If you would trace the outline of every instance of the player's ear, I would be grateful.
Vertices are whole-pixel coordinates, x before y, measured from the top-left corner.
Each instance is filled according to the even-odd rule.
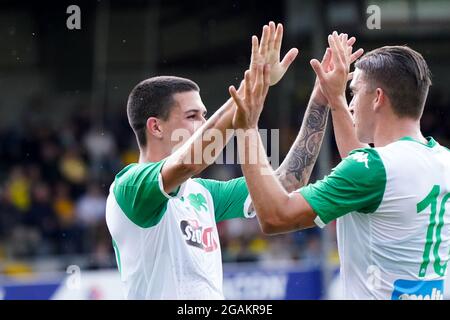
[[[387,98],[383,89],[381,88],[376,88],[375,93],[374,100],[373,109],[375,112],[379,112],[381,107],[385,104]]]
[[[150,135],[155,137],[159,139],[162,139],[163,135],[163,130],[160,119],[159,119],[155,117],[150,117],[147,119],[146,126],[147,130]]]

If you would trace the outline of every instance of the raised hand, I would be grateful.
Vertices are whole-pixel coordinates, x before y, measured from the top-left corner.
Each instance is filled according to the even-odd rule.
[[[349,69],[350,65],[360,57],[364,52],[361,48],[354,52],[353,52],[353,46],[356,41],[355,36],[348,39],[346,34],[340,34],[338,38],[344,50],[348,50],[346,56],[349,57],[345,62],[347,65],[345,68]],[[334,68],[332,56],[332,51],[330,41],[330,37],[333,37],[333,35],[329,35],[329,41],[330,47],[326,49],[322,62],[319,63],[319,61],[315,59],[311,60],[311,64],[317,75],[318,70],[322,70],[324,74],[330,73]],[[320,85],[320,80],[318,75],[316,79],[313,91],[312,96],[317,103],[321,105],[328,105],[328,99],[325,95]],[[346,78],[350,79],[351,75],[350,73]]]
[[[271,21],[269,24],[264,26],[261,38],[261,42],[259,44],[257,36],[252,36],[252,52],[250,66],[250,70],[252,70],[252,74],[256,74],[253,70],[259,65],[263,65],[267,64],[270,65],[270,86],[272,86],[279,82],[286,72],[293,61],[294,61],[298,54],[298,49],[295,48],[291,48],[280,63],[280,57],[283,34],[283,27],[280,22],[275,28],[275,23]]]
[[[245,72],[244,79],[244,96],[242,99],[234,86],[229,86],[229,91],[236,105],[235,113],[233,117],[232,124],[234,129],[243,129],[256,128],[258,123],[259,117],[263,108],[265,99],[267,95],[270,84],[270,65],[266,64],[267,65],[257,65],[252,71],[248,70]],[[255,75],[251,73],[255,71]]]

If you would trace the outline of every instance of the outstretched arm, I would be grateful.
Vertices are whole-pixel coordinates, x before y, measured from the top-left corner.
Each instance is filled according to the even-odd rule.
[[[257,152],[257,160],[255,164],[245,161],[241,165],[253,203],[262,231],[267,234],[273,234],[308,228],[315,226],[314,220],[316,215],[310,206],[299,192],[295,192],[289,193],[285,190],[276,176],[268,161],[260,136],[256,128],[250,128],[246,130],[247,139],[238,139],[238,146],[240,154],[248,154],[252,152]]]
[[[162,173],[165,192],[169,192],[173,190],[189,178],[199,173],[214,162],[219,155],[221,151],[233,135],[226,131],[232,128],[232,120],[234,113],[235,106],[232,99],[229,99],[220,109],[216,111],[204,125],[200,128],[175,152],[168,158],[161,172]],[[270,65],[270,85],[274,85],[280,81],[293,61],[294,61],[298,53],[296,48],[290,49],[280,62],[280,56],[283,33],[283,27],[280,23],[276,27],[274,22],[270,22],[269,25],[264,25],[260,43],[255,35],[252,38],[252,50],[249,77],[255,77],[257,68],[266,64]],[[203,151],[207,148],[210,150],[218,150],[211,157],[203,158]],[[217,135],[221,135],[222,139],[207,139],[206,137],[211,134],[212,129],[216,131]],[[239,91],[243,88],[241,84]]]
[[[285,159],[275,173],[284,188],[289,192],[293,191],[307,184],[313,168],[318,156],[325,132],[329,110],[329,103],[320,86],[318,77],[316,79],[315,84],[307,107],[299,133],[294,143],[288,153]],[[348,132],[348,130],[354,131],[353,123],[348,121],[350,119],[340,115],[333,116],[333,122],[336,134],[336,139],[340,150],[345,148],[360,147],[353,142],[346,139],[347,136],[352,136],[353,132]],[[324,71],[330,72],[333,67],[330,47],[327,48],[321,63],[316,60]],[[362,54],[364,50],[360,49],[351,54],[350,62],[352,62],[359,58]],[[351,53],[353,44],[356,42],[356,38],[352,37],[345,42]],[[332,112],[344,113],[346,111],[351,118],[347,108],[336,108],[331,106]]]
[[[242,100],[234,88],[230,88],[230,92],[237,106],[233,122],[234,127],[243,129],[245,134],[238,135],[238,146],[242,163],[242,167],[253,202],[262,230],[266,233],[278,233],[307,228],[315,226],[316,214],[310,205],[299,192],[288,193],[276,178],[274,173],[267,159],[257,128],[257,123],[265,96],[256,100],[259,94],[245,90],[245,96]],[[327,70],[319,69],[327,72],[335,86],[341,88],[340,80],[348,75],[342,70],[344,65],[341,61],[340,65],[334,64]],[[347,56],[339,58],[347,62],[351,59],[351,48],[344,51]],[[342,48],[347,44],[347,36],[340,37]],[[325,91],[320,86],[321,91],[327,99],[334,96]],[[331,51],[335,50],[335,42],[331,42]],[[323,74],[319,74],[319,81],[323,81]],[[256,155],[257,161],[250,161]],[[340,38],[336,33],[333,38]],[[243,86],[248,87],[247,80]],[[303,141],[304,137],[297,139]],[[324,60],[328,60],[326,54]],[[345,81],[343,88],[345,92]]]
[[[233,113],[233,108],[234,104],[230,98],[225,104],[221,107],[208,119],[206,123],[199,128],[181,147],[174,152],[167,158],[161,171],[164,190],[168,193],[173,191],[184,182],[191,177],[199,173],[214,162],[230,138],[226,132],[231,126],[231,120]],[[211,154],[205,157],[204,152],[207,148],[211,148]]]
[[[299,193],[288,194],[276,177],[268,161],[257,127],[259,116],[262,110],[268,87],[268,70],[265,66],[263,84],[257,75],[255,83],[251,82],[250,76],[246,73],[244,88],[244,98],[241,98],[234,88],[230,86],[230,93],[235,101],[237,108],[233,119],[233,123],[238,139],[238,149],[243,171],[263,232],[268,233],[275,233],[314,226],[315,213]]]
[[[307,184],[313,168],[318,156],[323,139],[326,127],[329,110],[327,104],[329,103],[321,92],[317,79],[304,115],[302,124],[298,135],[294,143],[290,149],[286,157],[280,166],[275,172],[276,175],[283,186],[288,192],[295,190],[302,186]],[[327,49],[322,60],[322,65],[328,68],[331,58],[330,51]]]
[[[323,139],[326,127],[329,110],[326,104],[321,103],[311,98],[304,116],[300,131],[294,143],[288,153],[285,159],[275,173],[285,189],[289,192],[293,191],[308,183],[311,173],[319,153]]]
[[[365,148],[369,145],[360,142],[357,138],[353,123],[352,117],[349,111],[345,95],[346,84],[349,78],[350,65],[363,54],[362,48],[351,54],[352,46],[347,43],[347,35],[339,36],[335,32],[327,38],[330,47],[333,67],[328,70],[324,69],[318,60],[314,59],[310,62],[317,76],[321,90],[328,101],[331,109],[334,129],[336,141],[341,158],[345,158],[352,150],[359,148]]]

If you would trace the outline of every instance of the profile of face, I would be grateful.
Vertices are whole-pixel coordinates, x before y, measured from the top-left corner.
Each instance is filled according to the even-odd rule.
[[[161,121],[162,133],[162,141],[173,151],[176,146],[179,146],[181,141],[185,142],[188,138],[206,122],[206,118],[205,118],[207,110],[201,99],[199,92],[193,90],[174,94],[173,98],[175,105],[171,110],[168,119]]]
[[[375,123],[375,105],[378,101],[377,96],[377,90],[371,87],[364,75],[364,71],[356,68],[353,74],[353,78],[349,86],[351,91],[352,99],[349,105],[349,109],[352,114],[357,136],[360,141],[364,143],[373,143]]]

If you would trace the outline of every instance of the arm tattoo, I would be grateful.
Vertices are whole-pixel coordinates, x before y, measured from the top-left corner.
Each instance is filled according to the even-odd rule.
[[[328,106],[316,104],[311,100],[304,116],[302,125],[299,133],[293,145],[289,151],[284,161],[276,171],[279,180],[285,189],[289,192],[291,192],[307,184],[313,168],[318,156],[326,127],[329,110]]]

